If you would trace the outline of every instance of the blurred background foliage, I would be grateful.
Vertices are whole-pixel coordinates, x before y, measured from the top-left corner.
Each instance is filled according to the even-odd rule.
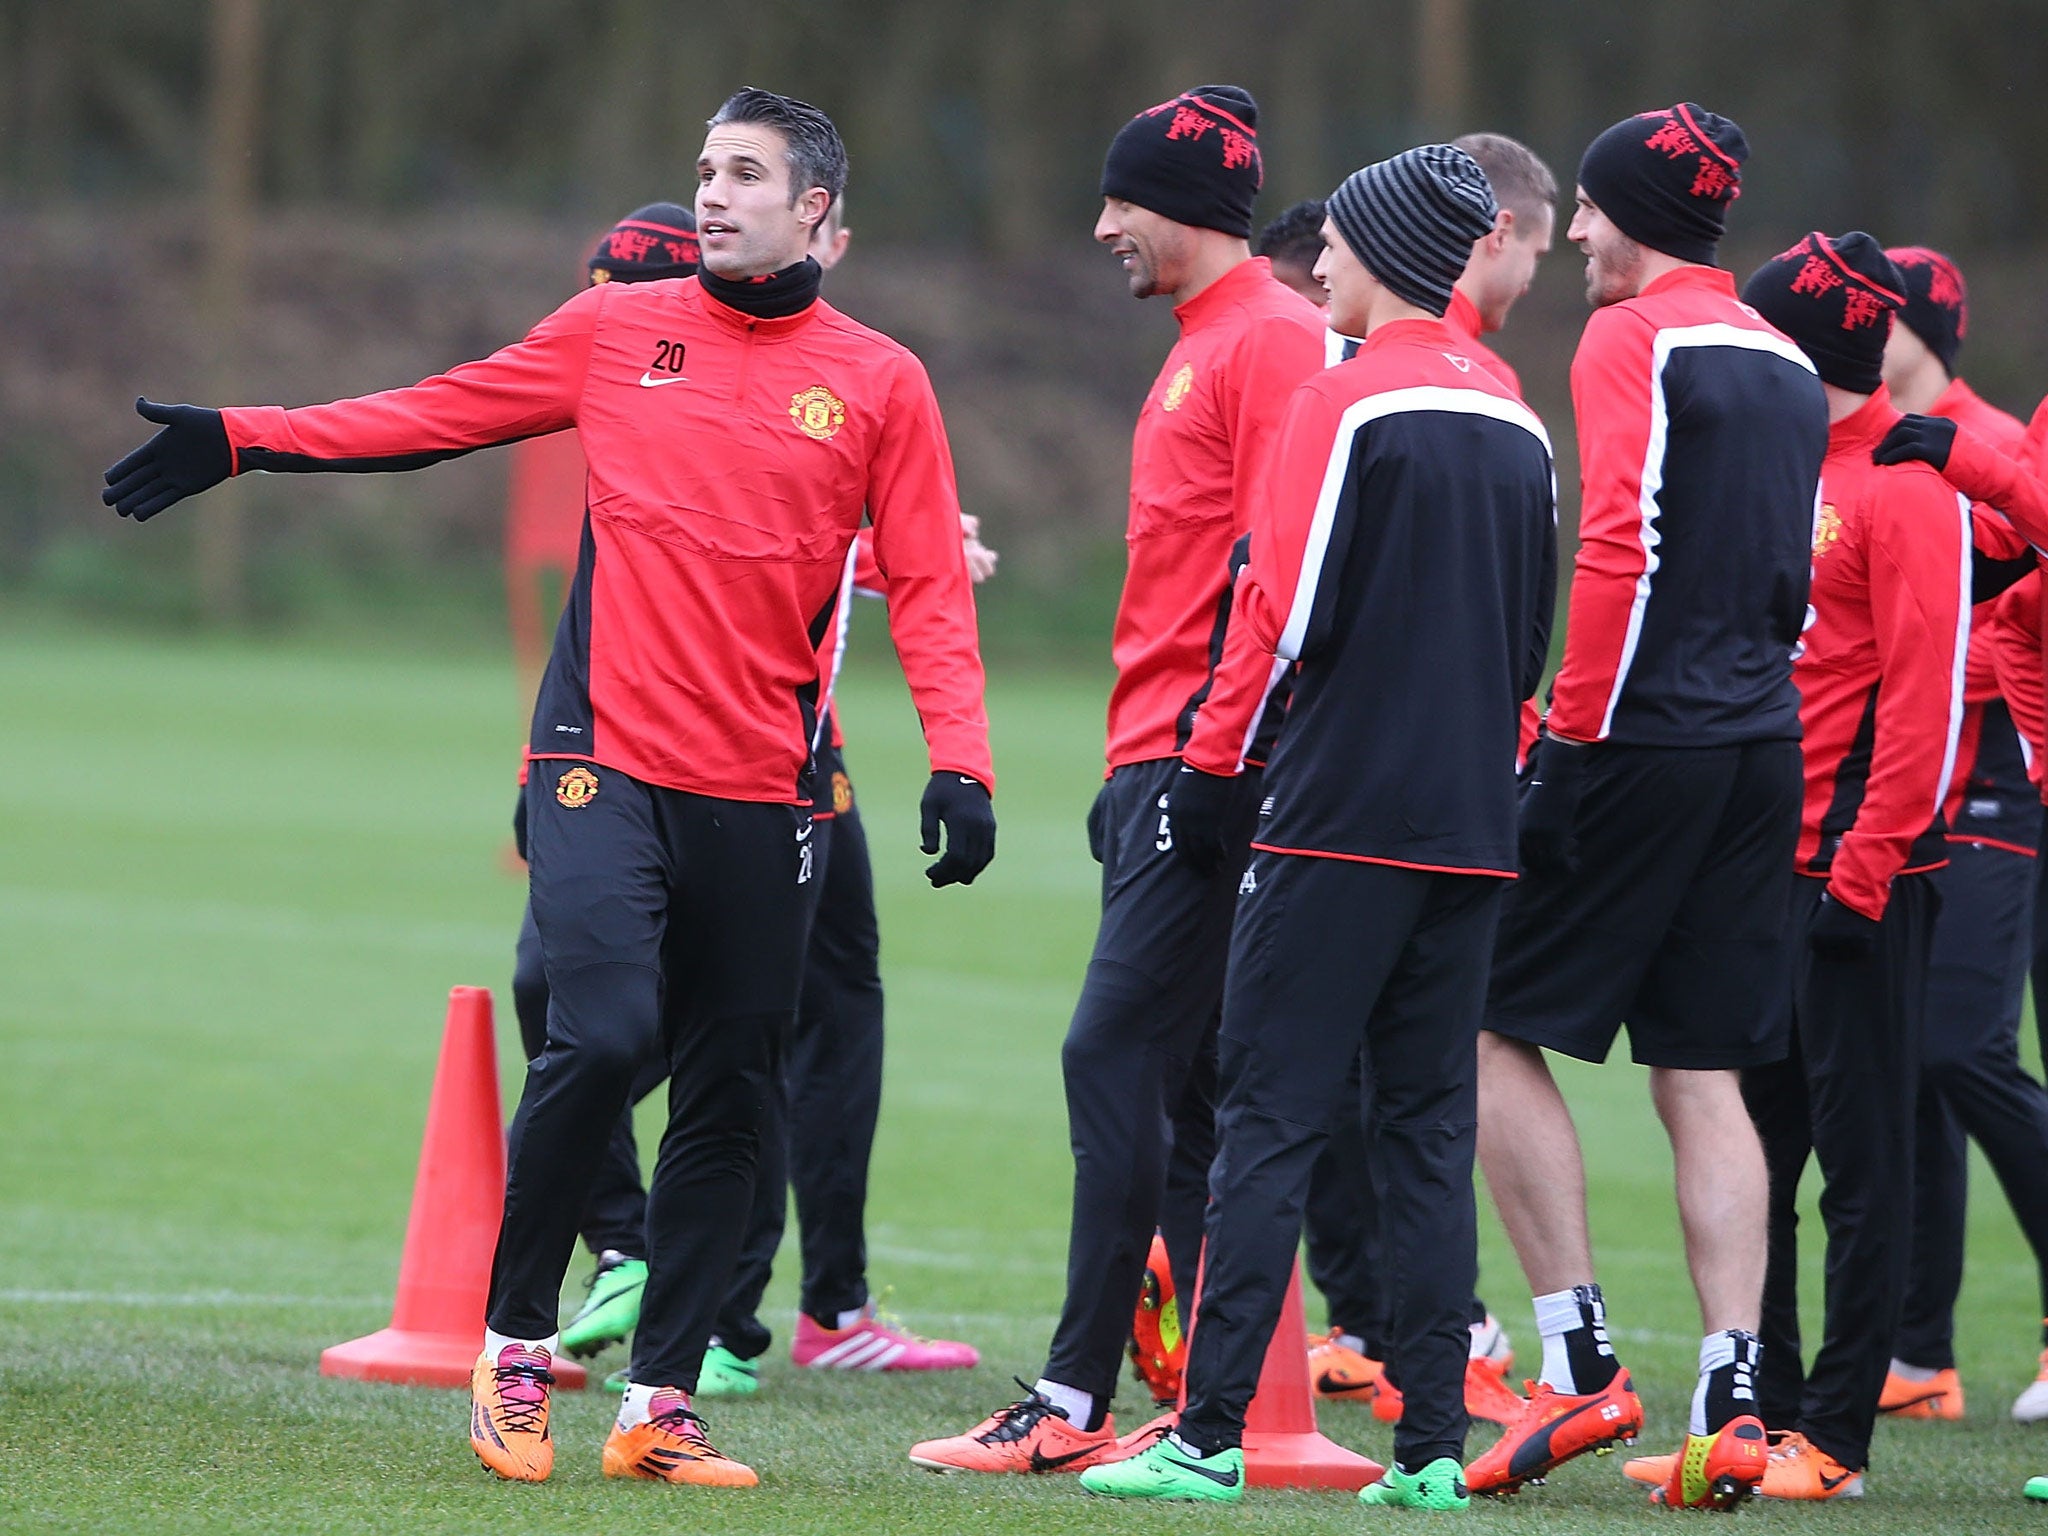
[[[997,0],[728,5],[622,0],[0,0],[0,600],[166,623],[289,626],[360,616],[495,637],[505,464],[494,452],[405,477],[254,478],[137,533],[97,507],[97,471],[139,436],[132,396],[295,403],[404,383],[516,336],[573,288],[594,234],[639,202],[688,197],[703,118],[741,81],[802,95],[832,112],[849,142],[854,253],[827,288],[836,303],[915,346],[931,368],[952,429],[965,498],[1006,560],[984,603],[993,648],[1102,658],[1116,581],[1130,418],[1174,332],[1164,304],[1135,304],[1090,236],[1102,148],[1130,113],[1192,83],[1231,79],[1258,95],[1268,179],[1259,219],[1410,142],[1486,127],[1526,139],[1567,185],[1584,141],[1623,113],[1691,97],[1740,120],[1754,148],[1724,259],[1740,273],[1809,229],[1867,228],[1889,243],[1935,243],[1963,261],[1974,295],[1964,370],[1996,402],[2025,413],[2048,387],[2048,158],[2039,151],[2038,104],[2048,79],[2048,0],[1721,1],[1297,0]],[[1558,439],[1571,523],[1568,357],[1584,313],[1576,255],[1561,248],[1499,341]]]

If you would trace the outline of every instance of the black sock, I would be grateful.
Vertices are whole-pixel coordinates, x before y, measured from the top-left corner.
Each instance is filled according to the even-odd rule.
[[[1700,1359],[1701,1369],[1689,1425],[1691,1434],[1714,1434],[1738,1417],[1756,1414],[1755,1379],[1761,1344],[1755,1335],[1741,1330],[1728,1330],[1703,1340]]]

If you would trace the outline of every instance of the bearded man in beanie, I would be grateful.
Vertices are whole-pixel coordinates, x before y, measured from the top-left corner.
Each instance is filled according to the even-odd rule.
[[[1812,543],[1812,615],[1795,668],[1804,738],[1804,812],[1786,928],[1798,942],[1790,991],[1791,1055],[1743,1073],[1744,1096],[1762,1138],[1770,1173],[1770,1238],[1756,1411],[1779,1437],[1760,1491],[1769,1497],[1816,1500],[1858,1496],[1910,1259],[1914,1122],[1929,951],[1939,899],[1934,874],[1949,858],[1940,811],[1958,748],[1971,611],[1971,522],[1968,502],[1925,465],[1876,466],[1871,453],[1899,417],[1880,378],[1886,331],[1905,298],[1898,270],[1870,236],[1855,232],[1832,239],[1814,233],[1754,273],[1742,296],[1808,353],[1825,387],[1831,428]],[[1821,1346],[1802,1378],[1797,1295],[1797,1189],[1810,1152],[1825,1174],[1819,1203],[1827,1235],[1825,1332]]]
[[[1966,1136],[1977,1141],[1999,1178],[2042,1271],[2042,1311],[2048,1314],[2048,1180],[2048,1093],[2021,1063],[2018,1045],[2025,980],[2033,949],[2041,807],[2010,710],[1998,687],[1989,625],[1977,624],[1971,635],[1962,732],[1945,808],[1950,863],[1932,877],[1941,897],[1930,954],[1914,1169],[1912,1266],[1880,1411],[1902,1417],[1960,1419],[1965,1405],[1953,1348],[1954,1310],[1962,1282],[1968,1169]],[[1895,408],[1955,420],[2011,458],[2021,454],[2026,425],[1979,397],[1956,372],[1956,358],[1969,324],[1967,285],[1950,257],[1922,246],[1887,250],[1903,281],[1905,298],[1885,347],[1884,379]],[[1974,519],[1980,565],[1973,596],[1980,604],[1995,594],[1986,569],[2022,574],[2036,563],[2024,542],[1993,509],[1978,505]],[[2013,1405],[2013,1416],[2025,1423],[2048,1417],[2048,1356],[2039,1375]]]
[[[1762,1151],[1741,1102],[1739,1070],[1783,1057],[1789,946],[1782,933],[1801,804],[1799,701],[1790,662],[1804,619],[1816,490],[1827,439],[1826,405],[1813,366],[1798,348],[1742,304],[1714,252],[1749,149],[1737,124],[1688,102],[1614,124],[1583,155],[1570,237],[1585,252],[1591,317],[1571,369],[1582,478],[1580,532],[1563,659],[1522,797],[1519,882],[1505,902],[1480,1048],[1480,1157],[1490,1190],[1531,1285],[1544,1364],[1522,1417],[1467,1472],[1475,1492],[1509,1493],[1572,1457],[1637,1435],[1643,1409],[1610,1344],[1588,1235],[1584,1169],[1576,1129],[1543,1052],[1603,1061],[1624,1021],[1673,1147],[1680,1213],[1704,1330],[1684,1463],[1711,1473],[1678,1502],[1730,1502],[1763,1474],[1763,1442],[1752,1404],[1768,1192]]]
[[[1095,947],[1062,1052],[1075,1176],[1065,1301],[1045,1369],[1029,1394],[960,1435],[914,1445],[910,1460],[937,1471],[1077,1471],[1117,1451],[1110,1406],[1156,1225],[1164,1224],[1177,1296],[1191,1297],[1200,1238],[1200,1198],[1162,1205],[1170,1159],[1179,1164],[1214,1130],[1206,1102],[1185,1103],[1192,1075],[1213,1047],[1236,883],[1258,801],[1250,783],[1231,799],[1223,845],[1197,865],[1179,856],[1163,808],[1230,612],[1229,563],[1233,543],[1253,527],[1253,504],[1289,394],[1325,364],[1325,325],[1317,308],[1273,278],[1268,260],[1250,256],[1251,204],[1263,177],[1254,100],[1234,85],[1200,86],[1135,116],[1116,136],[1106,156],[1096,237],[1123,263],[1133,298],[1168,297],[1181,332],[1142,408],[1134,437],[1128,530],[1129,566],[1111,645],[1118,675],[1109,701],[1106,781],[1089,816],[1090,847],[1103,865],[1102,912]]]
[[[1168,827],[1180,847],[1218,846],[1228,834],[1254,729],[1278,680],[1296,670],[1288,718],[1266,772],[1253,857],[1240,886],[1219,1048],[1219,1144],[1184,1408],[1173,1431],[1137,1457],[1084,1472],[1083,1487],[1106,1496],[1218,1500],[1243,1496],[1245,1418],[1289,1282],[1312,1165],[1348,1087],[1332,1063],[1363,1053],[1393,1307],[1390,1358],[1406,1393],[1391,1470],[1361,1495],[1367,1504],[1461,1509],[1469,1312],[1476,1273],[1476,1042],[1500,894],[1515,877],[1514,748],[1519,704],[1536,689],[1545,660],[1555,585],[1554,469],[1539,420],[1470,354],[1444,315],[1474,242],[1495,226],[1495,197],[1476,161],[1449,145],[1428,145],[1360,170],[1331,194],[1319,272],[1330,289],[1332,328],[1364,339],[1358,354],[1297,390],[1258,507],[1223,659],[1168,799]]]
[[[816,645],[863,522],[890,590],[890,624],[931,749],[921,826],[934,886],[972,882],[993,858],[995,833],[981,663],[950,454],[926,371],[909,350],[840,314],[818,296],[822,269],[806,248],[846,183],[846,150],[829,116],[805,102],[747,86],[709,121],[697,168],[698,277],[586,288],[512,345],[406,389],[298,409],[137,405],[162,431],[107,472],[106,502],[141,521],[240,472],[394,471],[574,425],[582,435],[592,483],[581,556],[533,717],[527,798],[531,891],[550,993],[545,1049],[530,1066],[509,1143],[508,1176],[468,1423],[470,1449],[500,1478],[539,1483],[553,1471],[550,1405],[560,1292],[590,1188],[640,1065],[657,1049],[670,1066],[669,1118],[648,1201],[649,1270],[623,1405],[601,1458],[607,1477],[751,1487],[756,1473],[711,1445],[690,1402],[752,1200],[767,1076],[797,1007],[811,878],[810,771],[820,682]]]

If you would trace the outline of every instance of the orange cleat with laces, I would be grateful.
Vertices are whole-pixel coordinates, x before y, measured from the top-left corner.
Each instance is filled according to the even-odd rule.
[[[549,1427],[549,1397],[554,1380],[549,1352],[507,1344],[495,1362],[481,1353],[473,1369],[470,1441],[475,1454],[487,1469],[505,1480],[539,1482],[548,1479],[555,1455]]]
[[[649,1419],[627,1430],[614,1425],[602,1451],[602,1467],[605,1477],[662,1481],[674,1484],[719,1487],[751,1487],[759,1484],[755,1470],[715,1449],[706,1437],[701,1419],[691,1410],[689,1397],[675,1388],[656,1389],[649,1404]]]
[[[1618,1443],[1632,1445],[1642,1426],[1642,1408],[1627,1370],[1623,1369],[1600,1391],[1587,1394],[1562,1394],[1541,1381],[1527,1383],[1530,1395],[1515,1421],[1509,1425],[1500,1440],[1466,1469],[1466,1483],[1473,1494],[1505,1495],[1545,1478],[1557,1466],[1588,1451],[1604,1453]]]

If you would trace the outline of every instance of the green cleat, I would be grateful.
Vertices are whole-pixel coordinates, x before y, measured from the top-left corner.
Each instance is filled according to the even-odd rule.
[[[722,1345],[714,1342],[708,1349],[703,1359],[695,1397],[727,1397],[755,1394],[760,1388],[758,1361],[740,1358]]]
[[[621,1367],[605,1377],[602,1384],[603,1391],[623,1396],[629,1384],[630,1367]]]
[[[580,1359],[597,1354],[610,1345],[626,1341],[638,1323],[642,1293],[647,1279],[647,1264],[642,1260],[626,1258],[613,1249],[601,1253],[583,1305],[562,1331],[560,1341],[563,1352]]]
[[[1364,1505],[1434,1511],[1459,1511],[1469,1508],[1470,1500],[1460,1464],[1450,1457],[1441,1457],[1412,1474],[1400,1470],[1398,1466],[1389,1467],[1381,1480],[1362,1489],[1358,1501]]]
[[[1241,1501],[1246,1481],[1242,1449],[1233,1448],[1201,1457],[1191,1454],[1174,1435],[1169,1433],[1136,1457],[1086,1468],[1080,1475],[1081,1486],[1091,1493],[1118,1498],[1230,1502]]]
[[[2048,1476],[2036,1476],[2028,1480],[2023,1491],[2025,1497],[2031,1500],[2048,1501]]]

